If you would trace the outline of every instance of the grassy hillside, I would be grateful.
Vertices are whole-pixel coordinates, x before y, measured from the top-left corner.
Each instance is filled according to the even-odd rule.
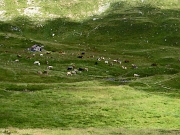
[[[37,128],[46,129],[47,131],[39,131],[44,134],[51,134],[50,128],[55,128],[54,134],[80,134],[78,133],[90,134],[178,134],[180,125],[179,120],[180,76],[180,36],[179,32],[180,28],[180,18],[179,1],[175,0],[148,1],[146,0],[127,1],[117,0],[93,0],[89,2],[85,0],[57,1],[44,0],[40,1],[0,0],[0,12],[1,16],[0,27],[0,100],[0,110],[1,127],[0,133],[7,134],[36,134],[38,131],[33,130],[31,131],[27,130],[23,131],[18,129]],[[84,68],[88,68],[88,71],[79,71],[75,74],[71,76],[67,74],[69,66],[74,66],[75,69]],[[36,44],[40,46],[44,46],[42,52],[32,52],[27,49]],[[40,66],[34,64],[34,61],[40,61]],[[47,66],[53,66],[53,69],[48,70]],[[137,73],[140,77],[133,77]],[[78,58],[78,56],[83,56],[83,58]],[[118,63],[113,61],[118,59]],[[108,60],[108,64],[104,63]]]
[[[88,17],[90,17],[94,15],[98,15],[102,13],[107,9],[108,9],[110,5],[116,3],[120,3],[126,6],[126,8],[137,6],[147,6],[145,5],[155,6],[164,9],[175,8],[179,8],[179,1],[177,0],[150,0],[152,1],[144,0],[93,0],[89,1],[87,0],[83,0],[85,1],[79,0],[60,0],[62,1],[54,0],[44,0],[40,1],[36,0],[1,0],[0,3],[0,8],[1,20],[8,20],[18,16],[29,16],[36,19],[40,20],[44,20],[52,18],[70,18],[74,20],[79,20],[84,19]]]

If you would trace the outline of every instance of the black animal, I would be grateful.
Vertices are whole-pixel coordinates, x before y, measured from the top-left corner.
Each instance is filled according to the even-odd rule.
[[[95,65],[99,64],[97,63],[99,62],[95,62]]]
[[[127,63],[131,62],[128,60],[123,61],[126,63]]]
[[[78,71],[84,71],[86,69],[82,68],[79,68]]]
[[[83,58],[83,56],[79,55],[81,56],[76,57],[79,58]]]
[[[67,70],[73,70],[73,66],[68,66]]]
[[[156,65],[158,64],[155,63],[151,64],[151,66],[158,66]]]

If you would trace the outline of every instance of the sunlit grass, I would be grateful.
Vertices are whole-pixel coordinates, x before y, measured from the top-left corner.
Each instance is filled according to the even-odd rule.
[[[179,125],[179,120],[178,116],[179,112],[178,107],[179,109],[178,98],[171,99],[173,98],[168,97],[168,93],[163,95],[157,95],[148,91],[144,92],[140,90],[125,86],[110,86],[106,87],[97,85],[93,86],[85,85],[79,86],[74,83],[70,87],[56,84],[53,89],[49,90],[49,89],[41,91],[34,91],[30,89],[18,91],[8,89],[2,93],[1,97],[1,101],[4,107],[1,111],[1,121],[2,119],[1,127],[16,127],[23,128],[31,127],[35,128],[60,127],[74,127],[78,128],[85,127],[83,128],[92,127],[116,127],[138,129],[149,129],[153,128],[156,129],[165,128],[169,128],[178,129]],[[7,119],[11,119],[11,124],[7,123]],[[8,100],[6,96],[8,93],[10,94]],[[23,125],[19,124],[23,122]],[[8,116],[11,115],[11,118]],[[10,106],[14,106],[10,108]]]

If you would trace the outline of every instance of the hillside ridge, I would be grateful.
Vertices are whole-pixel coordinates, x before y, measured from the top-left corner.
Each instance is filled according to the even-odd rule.
[[[0,3],[0,19],[3,21],[10,20],[15,17],[24,16],[25,16],[38,19],[40,22],[40,20],[56,18],[70,18],[76,20],[86,19],[87,18],[95,15],[99,15],[103,13],[107,10],[108,10],[111,4],[116,3],[124,3],[125,5],[132,6],[136,6],[149,5],[156,6],[163,9],[170,8],[179,8],[179,4],[180,2],[177,0],[157,0],[159,1],[151,0],[150,2],[146,0],[132,0],[134,1],[126,0],[96,0],[90,1],[86,0],[82,1],[78,0],[66,1],[65,0],[61,1],[43,0],[44,1],[32,0],[21,1],[19,0],[1,0]]]

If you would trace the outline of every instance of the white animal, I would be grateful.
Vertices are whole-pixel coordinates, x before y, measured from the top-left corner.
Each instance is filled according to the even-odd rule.
[[[85,71],[88,71],[88,68],[84,68]]]
[[[44,54],[40,54],[41,58],[43,55]]]
[[[34,61],[34,65],[35,64],[39,63],[39,61]]]
[[[47,69],[49,69],[49,70],[54,68],[52,67],[54,66],[48,66]]]
[[[74,72],[78,73],[78,69],[74,69]]]
[[[134,77],[139,77],[141,75],[135,74],[134,73]]]
[[[132,68],[139,68],[134,64],[132,64]]]
[[[65,73],[68,75],[71,75],[72,77],[72,73],[70,72]]]
[[[113,62],[118,62],[118,60],[113,60]]]
[[[101,61],[101,58],[97,58],[98,61]]]
[[[99,59],[103,60],[106,58],[102,57]]]
[[[127,67],[123,66],[122,67],[123,69],[127,69]]]
[[[119,61],[117,62],[120,64],[123,62]]]
[[[71,71],[71,74],[76,74],[76,71]]]
[[[36,64],[40,66],[40,62],[39,61],[35,61],[34,64]]]
[[[108,61],[105,61],[105,64],[108,64]]]
[[[19,62],[18,58],[17,60],[16,58],[15,62]]]

